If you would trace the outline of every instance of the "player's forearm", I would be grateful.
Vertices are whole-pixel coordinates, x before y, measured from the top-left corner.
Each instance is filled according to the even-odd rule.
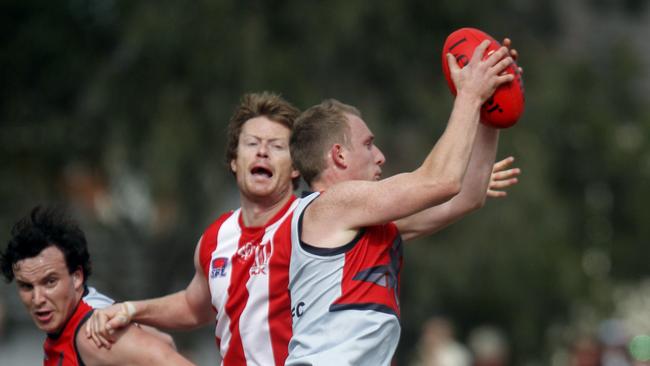
[[[459,94],[455,101],[454,106],[446,129],[426,159],[422,166],[418,169],[423,176],[423,182],[430,182],[438,185],[447,185],[451,187],[458,193],[461,189],[464,177],[466,173],[478,127],[480,111],[480,98],[467,94]]]
[[[498,130],[480,124],[467,170],[460,193],[444,204],[436,205],[394,222],[400,231],[403,240],[407,241],[434,233],[455,222],[464,216],[481,207],[484,203],[493,163],[495,158],[498,139]]]
[[[189,303],[186,296],[186,289],[176,293],[159,298],[132,302],[135,307],[135,312],[132,321],[160,328],[175,330],[183,330],[195,328],[206,323],[207,317]],[[209,313],[209,309],[205,309],[205,314]]]
[[[499,130],[480,123],[477,134],[474,146],[460,193],[452,199],[453,212],[458,215],[462,216],[483,206],[486,198],[486,194],[496,156],[499,134]]]

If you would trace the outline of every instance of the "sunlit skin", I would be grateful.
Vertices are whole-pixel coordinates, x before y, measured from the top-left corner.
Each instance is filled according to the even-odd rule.
[[[346,113],[350,130],[350,145],[348,149],[350,153],[345,156],[345,163],[347,167],[341,174],[348,175],[341,180],[364,180],[368,181],[381,179],[381,167],[386,161],[385,157],[381,151],[374,143],[374,136],[364,121],[357,116]],[[514,158],[510,157],[495,163],[488,189],[488,197],[496,198],[505,197],[507,192],[498,190],[512,186],[518,182],[517,177],[520,173],[520,169],[506,169],[514,162]],[[503,39],[503,46],[508,47],[509,54],[514,60],[518,60],[518,53],[515,49],[511,49],[512,41],[508,38]],[[326,189],[328,185],[320,182],[315,182],[315,189],[322,190]],[[523,73],[523,68],[518,68],[519,73]]]
[[[331,186],[340,182],[353,180],[372,181],[376,181],[381,179],[382,167],[386,160],[382,152],[374,143],[374,136],[364,121],[359,117],[353,114],[345,113],[348,127],[347,138],[345,142],[333,144],[326,152],[326,159],[331,166],[330,169],[323,170],[317,179],[311,182],[311,189],[318,191],[323,191],[328,190]]]
[[[500,198],[508,196],[505,189],[510,187],[518,183],[518,177],[521,173],[521,168],[509,168],[514,163],[515,159],[512,155],[499,161],[494,164],[487,192],[487,197],[492,198]]]
[[[237,150],[237,157],[230,162],[231,169],[235,173],[243,206],[249,203],[271,207],[277,204],[283,204],[293,192],[292,179],[299,176],[298,170],[293,169],[289,147],[290,129],[280,123],[272,121],[262,116],[248,120],[242,127]]]
[[[346,164],[348,164],[350,174],[354,175],[349,179],[364,180],[380,180],[382,171],[381,167],[386,161],[385,157],[381,151],[374,143],[374,136],[364,121],[360,118],[354,115],[346,114],[350,131],[350,152],[352,153],[347,155]]]
[[[36,256],[18,261],[14,266],[14,273],[20,299],[24,304],[37,327],[46,333],[57,333],[62,329],[74,311],[83,294],[83,274],[81,268],[70,274],[66,265],[63,253],[56,246],[49,246]]]

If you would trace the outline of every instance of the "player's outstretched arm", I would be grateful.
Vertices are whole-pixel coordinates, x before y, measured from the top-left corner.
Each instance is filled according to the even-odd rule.
[[[115,304],[108,308],[95,310],[92,316],[86,323],[85,330],[86,336],[92,339],[97,347],[104,347],[109,348],[114,340],[113,333],[133,322],[165,329],[180,330],[191,329],[208,323],[215,316],[211,304],[210,291],[199,262],[199,245],[197,245],[194,258],[195,268],[195,275],[186,289],[170,295],[154,299],[121,303]]]
[[[77,348],[80,356],[86,365],[90,366],[101,365],[140,365],[144,366],[155,365],[193,365],[191,362],[175,351],[171,345],[160,338],[135,325],[128,325],[115,333],[115,342],[110,349],[106,348],[97,348],[93,341],[79,332],[76,337]]]
[[[431,234],[457,221],[466,215],[482,207],[484,204],[497,149],[499,132],[497,129],[481,124],[479,127],[467,171],[459,193],[450,200],[440,204],[395,221],[403,240],[409,240]]]
[[[507,192],[497,189],[504,189],[518,182],[516,177],[519,173],[518,169],[505,170],[515,160],[509,157],[498,163],[494,162],[498,145],[499,131],[482,123],[479,128],[466,174],[459,194],[446,202],[419,212],[396,221],[397,225],[404,241],[431,234],[457,221],[468,214],[482,207],[487,197],[504,197]],[[508,48],[510,57],[515,61],[518,57],[518,51],[512,47],[512,43],[509,38],[505,38],[502,43],[504,47]],[[518,72],[522,74],[523,70],[519,68]]]
[[[352,231],[365,226],[393,221],[449,200],[460,191],[471,153],[478,126],[480,107],[494,92],[499,85],[513,81],[513,75],[501,73],[513,62],[506,47],[502,47],[483,60],[482,57],[490,42],[485,40],[475,51],[468,65],[461,69],[451,54],[447,55],[450,66],[450,71],[458,92],[448,124],[443,134],[420,167],[413,172],[401,174],[376,182],[346,182],[335,185],[329,189],[306,210],[303,238],[306,242],[314,242],[309,238],[320,238],[321,243],[331,237],[332,233]]]
[[[520,168],[509,168],[514,162],[514,157],[510,156],[495,163],[493,166],[486,194],[482,195],[483,198],[479,200],[469,197],[463,198],[463,192],[467,191],[463,188],[460,193],[449,201],[396,221],[395,223],[400,231],[403,240],[407,241],[434,233],[452,224],[466,215],[482,207],[486,197],[493,198],[501,198],[507,196],[506,189],[518,183],[518,177],[521,172]]]

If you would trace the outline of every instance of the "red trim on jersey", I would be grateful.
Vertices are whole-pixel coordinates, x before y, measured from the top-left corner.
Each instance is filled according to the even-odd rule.
[[[243,219],[243,215],[238,216],[238,223],[242,230],[249,230],[264,229],[279,220],[287,211],[291,205],[296,199],[296,196],[292,194],[286,204],[270,219],[262,226],[256,227],[248,227],[244,224]]]
[[[333,304],[331,310],[352,308],[356,307],[387,312],[392,312],[399,317],[399,275],[402,263],[401,243],[398,230],[393,223],[379,225],[366,228],[364,235],[352,249],[346,253],[341,286],[341,295]]]
[[[64,326],[61,332],[55,335],[48,335],[43,345],[45,355],[44,366],[54,366],[58,365],[73,366],[84,365],[80,357],[77,350],[75,338],[78,330],[93,310],[92,307],[82,300],[80,300],[75,310]]]

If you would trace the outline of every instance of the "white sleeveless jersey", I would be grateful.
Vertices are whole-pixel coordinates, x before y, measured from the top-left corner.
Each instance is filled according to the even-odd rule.
[[[391,223],[364,228],[353,241],[340,248],[327,249],[312,247],[300,240],[304,208],[318,197],[319,193],[314,193],[301,200],[293,215],[291,231],[292,248],[289,281],[293,321],[293,336],[289,345],[289,356],[285,365],[291,366],[304,365],[389,365],[398,344],[400,332],[398,292],[402,255],[401,237],[395,225]]]
[[[241,209],[222,215],[205,231],[200,241],[200,263],[209,284],[212,304],[217,313],[215,332],[216,340],[222,359],[222,365],[245,365],[280,366],[284,364],[288,351],[288,343],[291,336],[291,315],[288,289],[288,269],[290,257],[290,217],[298,201],[294,197],[263,227],[248,228],[244,226],[240,215]]]
[[[102,309],[107,307],[113,304],[114,300],[103,294],[99,292],[93,287],[88,286],[84,288],[83,300],[94,309]]]

